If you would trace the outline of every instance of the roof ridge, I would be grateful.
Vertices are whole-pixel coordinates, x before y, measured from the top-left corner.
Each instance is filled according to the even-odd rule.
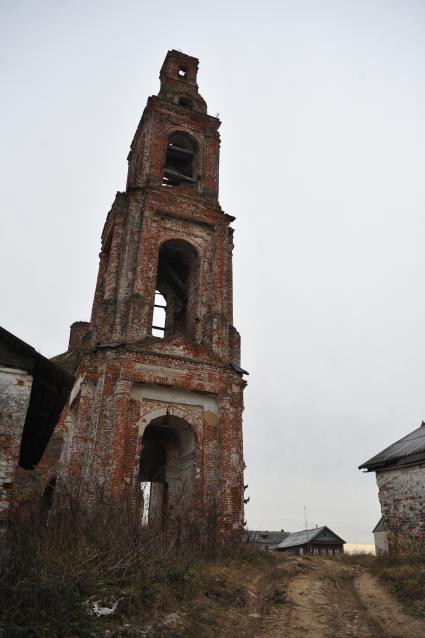
[[[425,427],[421,425],[408,434],[392,443],[360,465],[359,469],[365,468],[368,470],[374,466],[385,465],[402,458],[406,458],[415,454],[422,453],[425,449],[425,440],[422,442],[425,437]],[[409,452],[409,443],[411,447]]]

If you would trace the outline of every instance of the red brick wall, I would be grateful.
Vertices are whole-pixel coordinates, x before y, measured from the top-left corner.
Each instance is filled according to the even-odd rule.
[[[69,433],[63,450],[62,475],[92,498],[101,492],[110,499],[121,498],[125,494],[136,502],[140,500],[139,464],[144,430],[152,419],[167,415],[183,420],[192,430],[196,444],[190,507],[186,515],[193,521],[216,520],[217,533],[224,539],[241,537],[243,525],[243,503],[242,394],[245,383],[233,366],[240,365],[240,338],[232,323],[232,261],[233,231],[229,226],[233,219],[222,211],[218,202],[219,121],[207,115],[196,85],[197,60],[176,52],[169,52],[161,72],[161,96],[149,99],[131,147],[127,192],[118,193],[103,229],[99,271],[90,324],[91,346],[84,355],[77,374],[83,382],[67,419]],[[196,251],[198,261],[196,295],[188,306],[193,328],[189,334],[176,334],[163,339],[153,337],[151,331],[159,249],[165,241],[187,241]],[[162,179],[168,136],[175,131],[184,131],[196,141],[196,184],[163,187]],[[190,93],[194,98],[195,110],[177,105],[173,98]],[[188,69],[187,83],[175,76],[180,65]]]

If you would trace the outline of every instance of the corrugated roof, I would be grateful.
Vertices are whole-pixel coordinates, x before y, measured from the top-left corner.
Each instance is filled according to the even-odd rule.
[[[400,460],[414,455],[423,453],[425,456],[425,425],[423,421],[421,426],[406,436],[386,448],[381,452],[359,466],[359,469],[366,469],[370,471],[380,467],[390,465]]]
[[[259,544],[269,545],[278,544],[289,535],[289,532],[282,531],[270,531],[250,530],[246,530],[245,535],[246,541]]]
[[[299,532],[292,533],[285,539],[279,544],[278,548],[283,548],[281,549],[303,545],[312,541],[316,538],[326,530],[328,530],[332,535],[337,537],[342,543],[346,543],[326,526],[322,526],[320,527],[307,530],[303,530]]]

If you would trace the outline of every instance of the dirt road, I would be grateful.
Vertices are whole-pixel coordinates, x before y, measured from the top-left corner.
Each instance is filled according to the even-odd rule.
[[[273,554],[273,560],[261,561],[220,563],[207,567],[208,576],[199,589],[198,595],[184,606],[156,614],[149,623],[141,627],[126,625],[116,632],[104,634],[111,638],[320,638],[425,638],[425,620],[409,615],[383,585],[364,567],[337,560],[306,556],[302,557]]]
[[[425,622],[408,615],[402,610],[400,605],[371,574],[361,567],[352,567],[342,562],[326,560],[314,556],[310,559],[291,557],[275,569],[268,583],[258,581],[254,598],[255,603],[248,614],[254,623],[259,623],[249,633],[257,638],[425,638]],[[269,603],[260,610],[258,602],[264,599],[264,592]]]

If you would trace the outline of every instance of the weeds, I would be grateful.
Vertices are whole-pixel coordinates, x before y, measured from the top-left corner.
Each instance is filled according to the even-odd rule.
[[[385,584],[393,594],[397,596],[402,603],[417,615],[425,616],[425,545],[411,545],[385,555],[374,556],[369,554],[361,554],[345,555],[340,558],[346,563],[361,565],[367,568]]]
[[[10,638],[89,638],[103,636],[106,628],[115,629],[129,621],[142,623],[159,613],[169,612],[198,595],[200,590],[208,591],[215,568],[233,561],[260,562],[269,564],[274,559],[244,545],[211,549],[209,545],[194,550],[190,542],[176,546],[175,536],[163,534],[157,529],[141,527],[139,514],[123,503],[113,507],[100,501],[89,509],[68,495],[56,501],[54,509],[49,515],[37,510],[27,512],[26,517],[13,517],[0,548],[0,636]],[[232,591],[227,594],[235,599],[236,606],[244,605],[243,591]],[[114,613],[98,617],[93,609],[113,609]]]

